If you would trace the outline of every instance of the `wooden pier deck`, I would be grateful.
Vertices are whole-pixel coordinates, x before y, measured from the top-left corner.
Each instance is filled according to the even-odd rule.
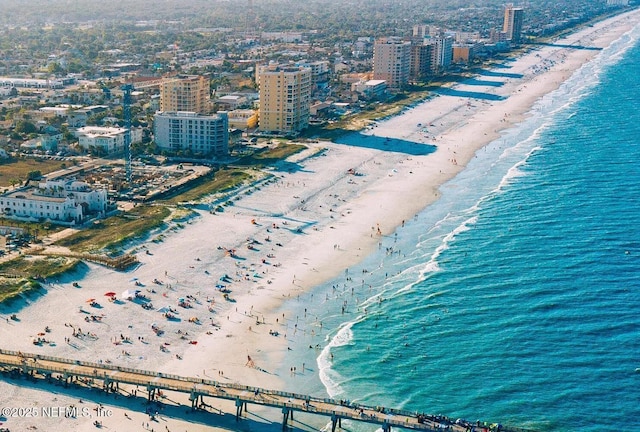
[[[394,427],[411,430],[440,432],[444,430],[458,432],[498,430],[495,426],[491,427],[483,424],[452,420],[446,417],[418,413],[384,407],[370,406],[331,399],[216,381],[123,367],[0,349],[0,370],[49,379],[56,379],[68,384],[79,379],[94,383],[101,383],[104,391],[117,391],[120,384],[136,385],[146,388],[149,400],[154,400],[159,390],[187,393],[193,409],[198,409],[207,397],[236,401],[236,421],[240,419],[248,404],[261,405],[280,409],[283,415],[283,431],[296,411],[320,415],[330,418],[332,423],[332,431],[341,426],[342,419],[364,422],[379,425],[383,431],[388,432]],[[525,429],[501,426],[499,430],[506,432],[533,432]]]

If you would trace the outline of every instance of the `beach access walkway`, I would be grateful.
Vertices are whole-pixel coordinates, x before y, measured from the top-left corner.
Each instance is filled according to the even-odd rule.
[[[385,407],[363,405],[348,401],[317,397],[236,384],[123,367],[114,365],[73,360],[29,353],[0,349],[0,370],[7,373],[63,382],[65,386],[77,382],[92,386],[101,384],[103,389],[108,392],[118,392],[121,383],[145,388],[150,402],[156,399],[161,391],[171,391],[189,394],[192,410],[206,408],[204,397],[230,400],[235,401],[236,411],[236,420],[239,421],[248,404],[253,404],[279,408],[283,414],[282,428],[286,431],[288,422],[293,420],[294,412],[302,412],[330,417],[333,431],[340,427],[343,419],[380,425],[383,431],[390,432],[392,427],[398,427],[403,429],[440,432],[444,430],[461,432],[476,431],[533,432],[524,429],[460,420],[453,420],[445,416],[424,414]]]
[[[139,262],[136,256],[132,254],[126,254],[116,257],[111,257],[104,255],[85,253],[72,252],[52,251],[48,251],[47,249],[38,247],[39,248],[33,248],[25,252],[26,255],[38,255],[55,257],[59,256],[78,259],[93,262],[120,271],[125,270],[139,263]]]

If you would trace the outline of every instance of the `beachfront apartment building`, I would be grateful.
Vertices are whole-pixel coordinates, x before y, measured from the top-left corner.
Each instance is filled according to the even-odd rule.
[[[259,115],[259,128],[262,132],[286,135],[296,135],[303,130],[308,127],[310,114],[312,79],[312,70],[308,67],[289,64],[270,64],[265,66],[258,66],[256,70],[256,77],[260,92]]]
[[[416,44],[411,45],[410,70],[410,78],[413,80],[418,80],[427,76],[432,72],[432,56],[433,46],[426,44]]]
[[[376,40],[374,44],[373,65],[373,80],[385,80],[388,87],[392,89],[399,89],[408,84],[410,75],[411,42],[397,37],[389,37]]]
[[[522,35],[523,22],[524,16],[524,9],[522,8],[514,7],[513,4],[508,4],[505,9],[503,27],[503,31],[506,35],[507,40],[511,41],[511,43],[516,44],[520,43]]]
[[[218,156],[224,156],[228,155],[229,125],[227,112],[219,112],[214,115],[204,115],[193,112],[157,112],[154,117],[154,129],[155,143],[159,150],[164,150],[174,153],[187,151],[195,155]]]
[[[107,210],[107,189],[92,189],[88,183],[72,180],[52,180],[39,183],[37,187],[27,186],[10,191],[0,196],[0,214],[6,218],[25,221],[48,221],[59,224],[72,225],[82,222],[90,213],[103,218]]]
[[[80,147],[87,151],[97,151],[101,154],[111,155],[124,152],[125,148],[125,137],[127,132],[127,128],[111,127],[86,126],[76,130],[74,135],[78,138]],[[130,128],[131,145],[142,141],[143,134],[141,128]]]
[[[210,108],[210,98],[209,81],[204,76],[195,75],[191,76],[179,76],[163,79],[160,88],[160,111],[167,112],[194,112],[200,114],[205,114],[209,112]]]
[[[454,38],[448,35],[442,35],[426,39],[426,44],[432,45],[431,58],[431,71],[436,73],[445,71],[451,65],[453,58],[453,44]]]

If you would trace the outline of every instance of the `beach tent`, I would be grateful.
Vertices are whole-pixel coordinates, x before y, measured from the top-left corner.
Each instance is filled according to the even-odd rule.
[[[131,299],[135,298],[137,293],[141,291],[137,290],[132,290],[128,289],[130,290],[125,290],[121,295],[122,298],[125,299],[131,300]]]

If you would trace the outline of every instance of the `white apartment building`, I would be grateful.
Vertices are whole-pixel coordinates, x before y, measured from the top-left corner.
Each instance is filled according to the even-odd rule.
[[[37,221],[46,220],[56,223],[72,225],[83,221],[88,214],[95,214],[100,217],[105,215],[107,208],[107,189],[93,189],[86,183],[73,180],[42,181],[37,187],[25,187],[0,195],[0,214],[7,218],[30,221]]]
[[[361,94],[365,97],[370,99],[377,98],[381,98],[385,94],[387,86],[386,81],[382,80],[364,80],[352,84],[351,89],[353,91]]]
[[[75,134],[79,141],[79,146],[87,151],[93,149],[101,149],[107,154],[111,154],[124,152],[125,148],[125,137],[127,128],[87,126],[76,130]],[[131,145],[142,141],[142,128],[131,128]]]
[[[432,60],[431,64],[434,72],[440,72],[447,69],[451,65],[453,58],[453,38],[449,36],[438,36],[426,40],[426,43],[432,45]]]
[[[312,86],[316,87],[320,84],[328,81],[329,77],[330,65],[330,61],[317,61],[313,62],[300,62],[296,63],[296,66],[303,67],[311,69],[311,76]]]
[[[154,132],[156,145],[159,149],[174,152],[189,150],[194,154],[224,156],[228,154],[229,133],[228,131],[229,123],[227,112],[220,112],[214,115],[201,115],[194,112],[157,112],[154,117]]]

